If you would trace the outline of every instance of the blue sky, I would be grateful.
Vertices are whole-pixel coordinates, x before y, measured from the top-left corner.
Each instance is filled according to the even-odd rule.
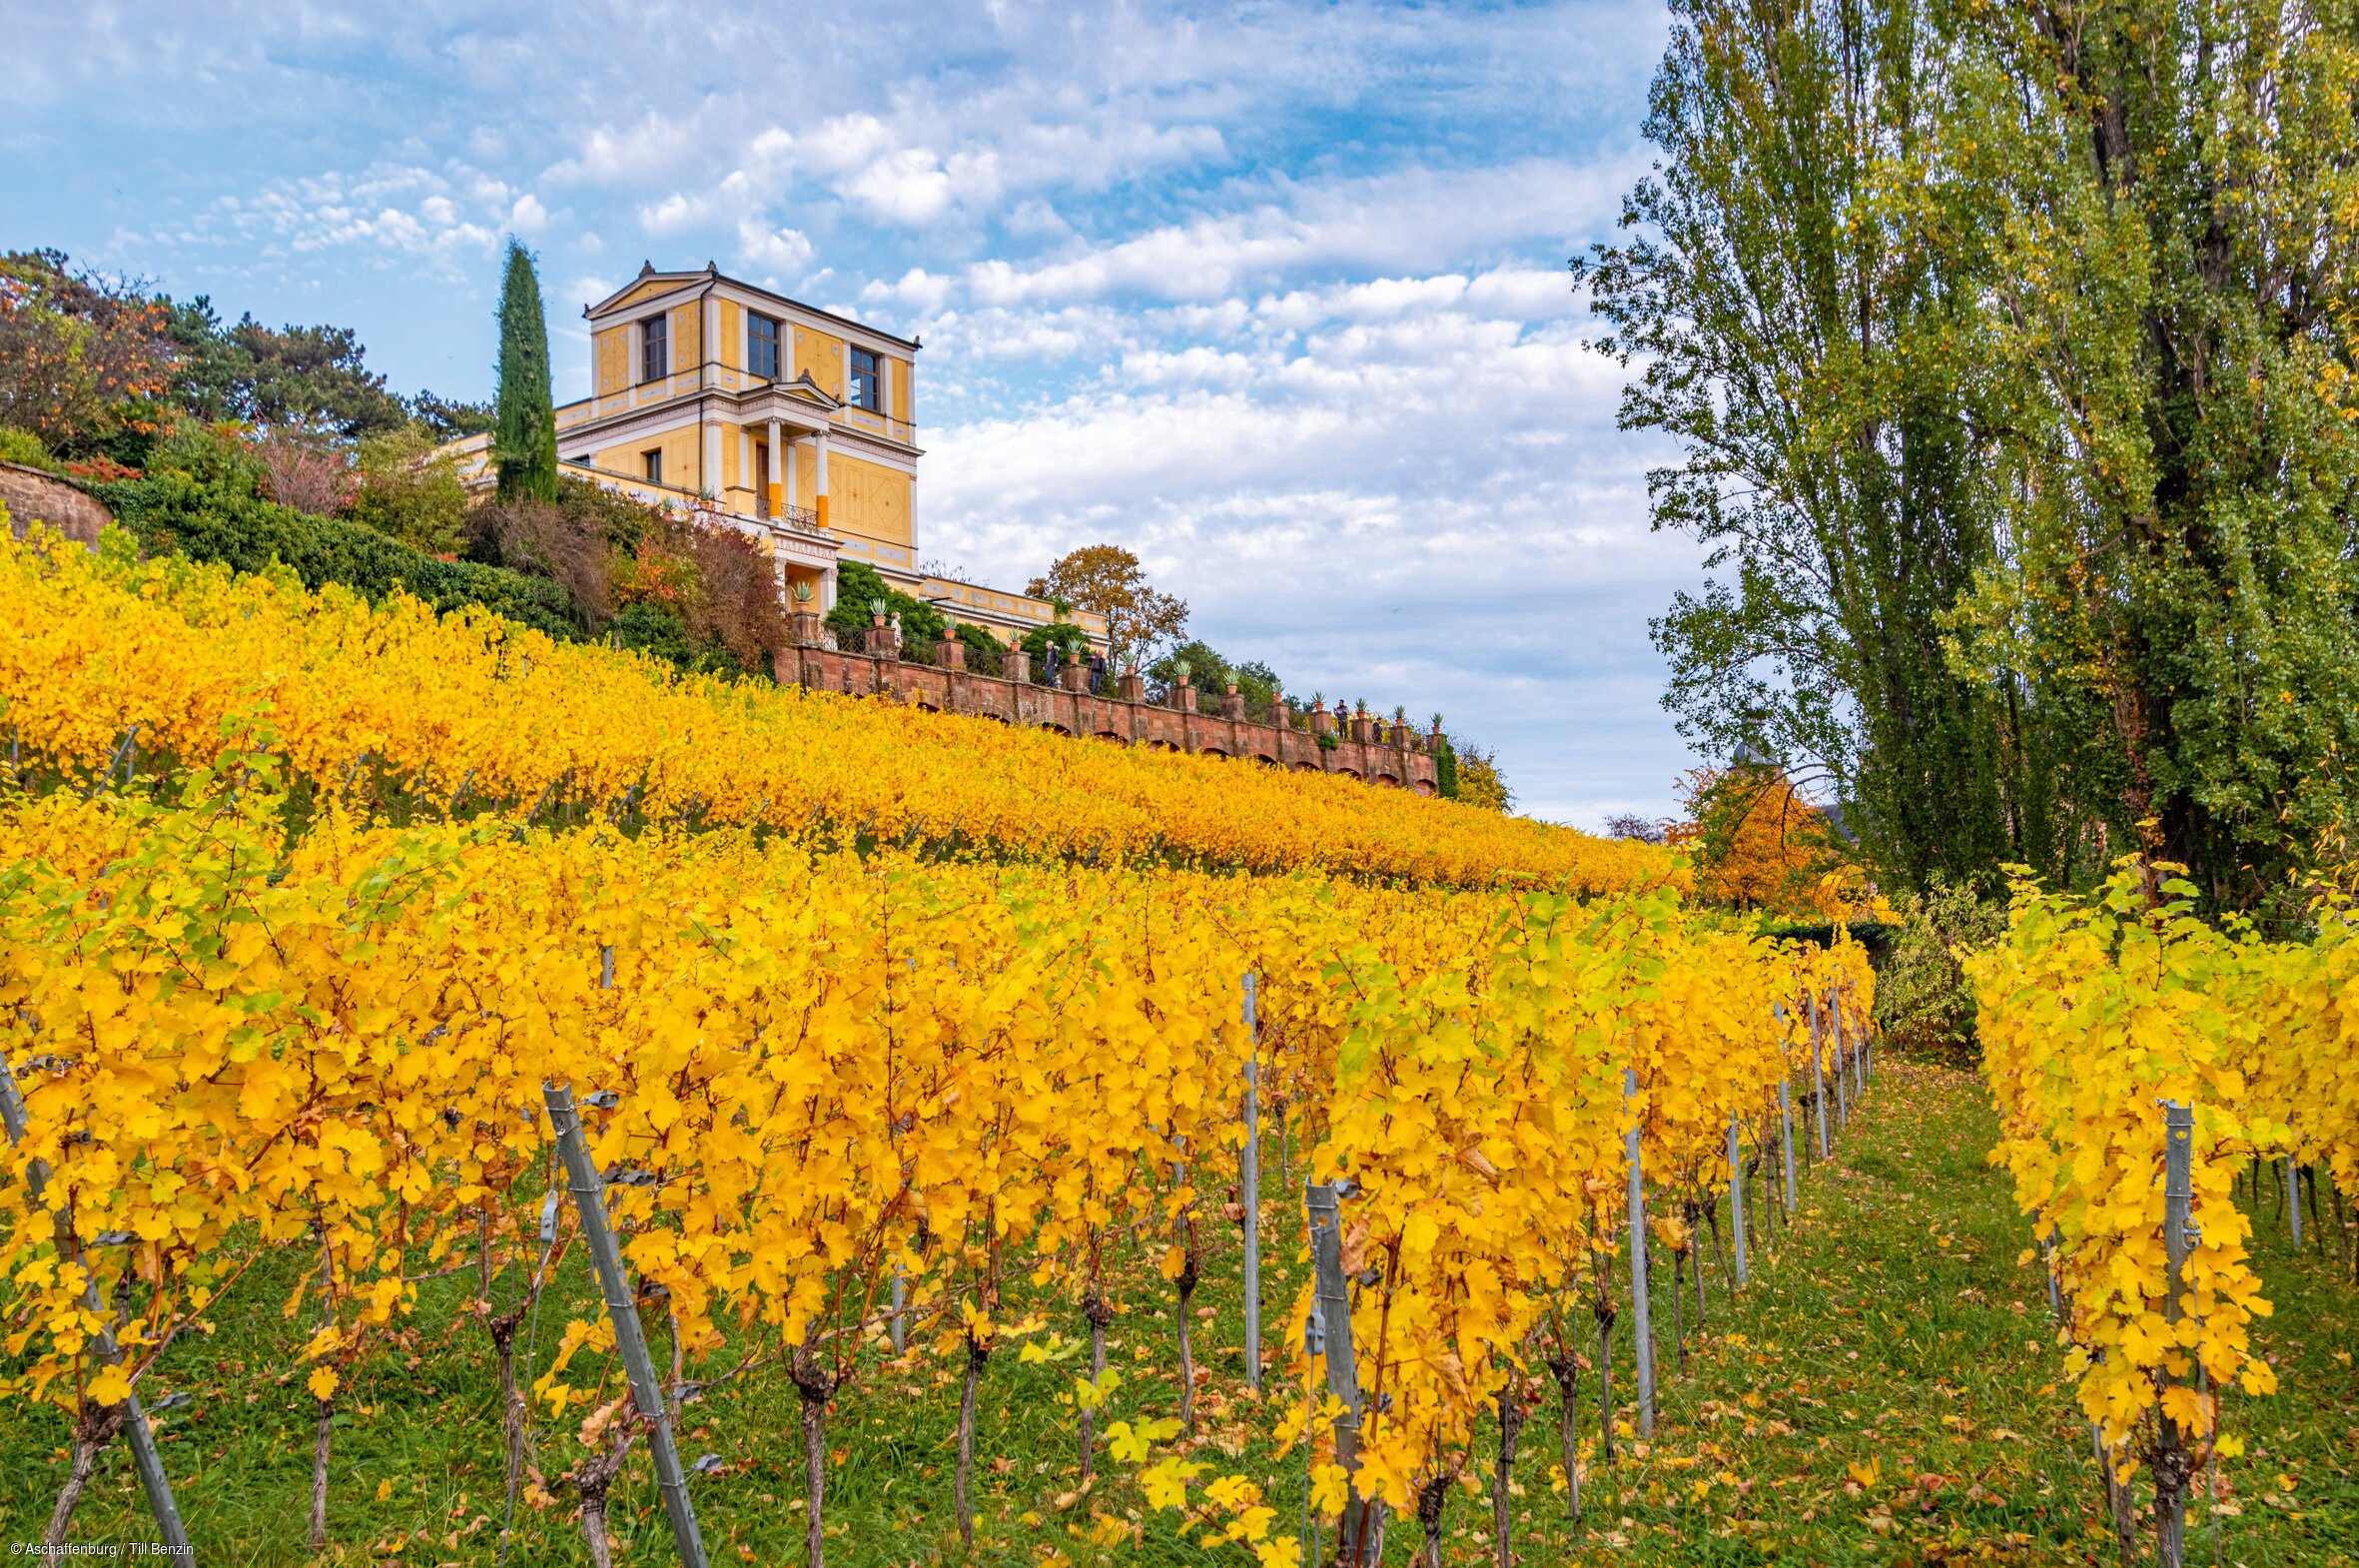
[[[1233,658],[1262,657],[1297,691],[1407,707],[1497,748],[1523,811],[1591,827],[1620,810],[1667,815],[1687,752],[1658,703],[1663,674],[1645,625],[1699,570],[1691,543],[1647,530],[1644,471],[1667,451],[1612,425],[1623,371],[1582,346],[1595,330],[1567,285],[1565,258],[1611,231],[1622,193],[1649,162],[1638,126],[1667,23],[1658,4],[1159,6],[1155,4],[799,7],[402,4],[97,4],[18,9],[10,23],[17,68],[0,75],[0,245],[44,245],[262,319],[352,325],[397,390],[488,394],[500,239],[513,231],[539,255],[563,397],[587,387],[580,308],[651,261],[724,270],[922,339],[920,554],[984,580],[1016,587],[1066,547],[1123,542],[1193,607],[1192,629]]]

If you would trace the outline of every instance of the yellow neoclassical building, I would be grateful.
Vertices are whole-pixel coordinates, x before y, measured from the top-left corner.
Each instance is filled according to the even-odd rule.
[[[925,571],[918,555],[916,362],[921,345],[705,268],[691,272],[657,272],[650,262],[630,284],[584,310],[591,338],[592,394],[554,410],[562,470],[652,503],[693,510],[755,535],[778,562],[787,589],[805,583],[821,613],[834,605],[838,564],[849,558],[867,562],[895,587],[940,604],[947,614],[1011,638],[1054,617],[1051,604]],[[489,482],[488,437],[475,436],[454,445],[476,480]],[[1075,617],[1102,643],[1104,621],[1087,613]]]

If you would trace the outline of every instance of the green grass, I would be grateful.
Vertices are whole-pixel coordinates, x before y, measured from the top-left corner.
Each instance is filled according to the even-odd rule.
[[[2038,1270],[2016,1263],[2027,1236],[2001,1176],[1984,1164],[1995,1121],[1975,1082],[1950,1069],[1890,1063],[1836,1154],[1806,1181],[1801,1216],[1732,1307],[1716,1282],[1708,1332],[1691,1335],[1688,1371],[1676,1371],[1666,1262],[1658,1255],[1655,1313],[1662,1371],[1657,1437],[1597,1460],[1593,1377],[1583,1381],[1586,1521],[1575,1526],[1557,1489],[1554,1391],[1529,1421],[1511,1491],[1520,1561],[1552,1563],[2099,1563],[2113,1560],[2095,1465],[2061,1370]],[[829,1561],[842,1565],[1244,1562],[1244,1552],[1193,1545],[1176,1514],[1144,1508],[1128,1469],[1103,1458],[1097,1486],[1080,1488],[1067,1366],[1021,1365],[1010,1343],[989,1364],[980,1422],[977,1549],[962,1550],[949,1518],[957,1361],[924,1353],[872,1366],[839,1398],[830,1423]],[[2350,1563],[2359,1533],[2359,1371],[2335,1356],[2351,1347],[2355,1295],[2331,1259],[2343,1232],[2298,1255],[2265,1193],[2257,1256],[2278,1311],[2258,1336],[2282,1380],[2277,1396],[2231,1399],[2227,1419],[2252,1450],[2221,1467],[2218,1509],[2198,1495],[2189,1518],[2190,1561],[2236,1564]],[[492,1363],[480,1329],[453,1317],[466,1286],[447,1278],[424,1288],[410,1344],[359,1372],[337,1423],[328,1561],[491,1563],[501,1490]],[[313,1427],[294,1352],[303,1335],[278,1312],[304,1257],[267,1258],[213,1314],[216,1331],[176,1343],[146,1390],[190,1389],[197,1402],[162,1418],[164,1450],[203,1563],[304,1563]],[[714,1563],[799,1561],[803,1528],[797,1394],[774,1367],[689,1405],[678,1440],[684,1458],[718,1453],[725,1468],[692,1484]],[[1289,1535],[1301,1505],[1301,1456],[1274,1457],[1254,1434],[1274,1422],[1241,1388],[1235,1229],[1206,1225],[1211,1251],[1197,1355],[1210,1372],[1193,1456],[1256,1479]],[[1125,1372],[1113,1419],[1173,1411],[1172,1302],[1143,1249],[1129,1260],[1109,1361]],[[64,1470],[65,1422],[50,1411],[0,1429],[0,1540],[36,1539]],[[558,1471],[579,1449],[543,1421],[536,1434],[559,1505],[521,1509],[513,1563],[587,1562]],[[125,1543],[151,1535],[125,1450],[116,1445],[77,1518],[76,1540]],[[1488,1561],[1493,1428],[1486,1423],[1444,1520],[1449,1562]],[[667,1528],[642,1451],[615,1489],[611,1519],[624,1563],[669,1561]],[[566,1269],[538,1325],[543,1365],[568,1317],[596,1310],[587,1271]],[[1272,1238],[1266,1285],[1272,1346],[1296,1285],[1298,1224]],[[1623,1311],[1616,1388],[1628,1420],[1630,1312]],[[1415,1520],[1395,1520],[1386,1560],[1405,1561],[1417,1542]],[[1112,1548],[1085,1538],[1108,1520],[1137,1526]],[[1083,1329],[1078,1311],[1043,1301],[1070,1337]],[[1282,1201],[1271,1158],[1271,1231]]]

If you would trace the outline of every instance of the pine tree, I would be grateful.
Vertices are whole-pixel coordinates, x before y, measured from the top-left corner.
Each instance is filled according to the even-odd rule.
[[[496,416],[492,453],[497,472],[497,496],[503,501],[521,497],[554,500],[557,487],[557,457],[546,325],[533,261],[520,243],[510,238],[499,318],[500,344]]]

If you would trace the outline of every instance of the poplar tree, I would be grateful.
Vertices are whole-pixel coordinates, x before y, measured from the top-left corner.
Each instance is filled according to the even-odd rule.
[[[546,326],[536,272],[528,252],[511,237],[507,250],[505,278],[499,314],[500,353],[492,455],[497,471],[496,493],[501,501],[524,498],[554,501],[557,490],[557,455]]]
[[[1804,787],[1823,779],[1888,885],[1983,879],[2008,861],[2083,884],[2127,850],[2183,865],[2208,904],[2304,918],[2288,878],[2345,857],[2359,805],[2359,0],[2230,0],[2190,7],[2167,0],[1673,0],[1672,41],[1654,83],[1647,129],[1663,158],[1624,204],[1625,236],[1574,265],[1632,369],[1621,421],[1670,435],[1678,452],[1649,478],[1654,521],[1704,542],[1715,581],[1676,600],[1654,629],[1673,672],[1667,703],[1708,757],[1759,757]]]

